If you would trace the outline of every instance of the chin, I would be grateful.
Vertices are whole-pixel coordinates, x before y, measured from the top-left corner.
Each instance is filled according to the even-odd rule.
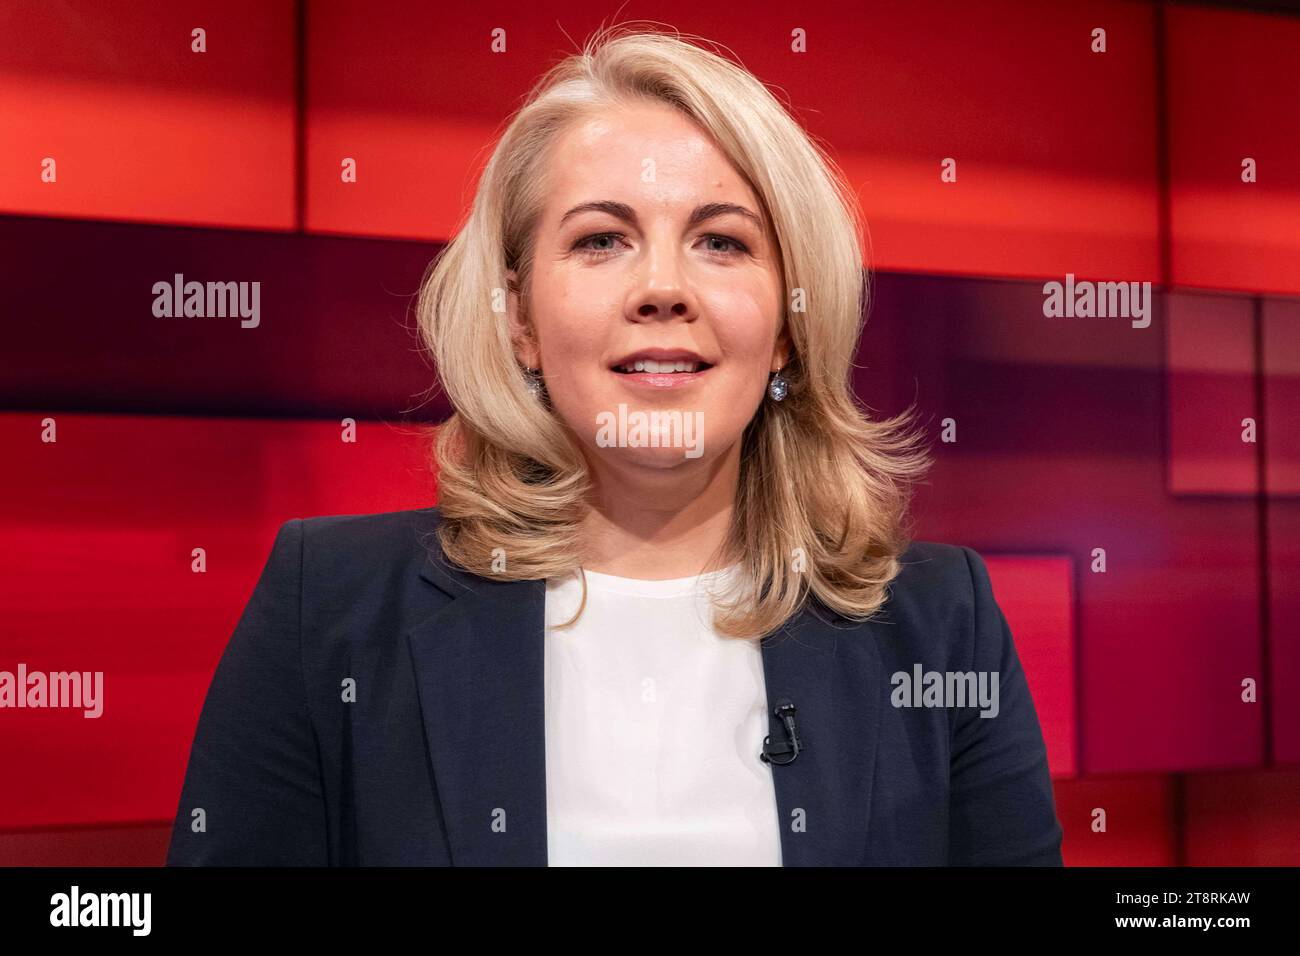
[[[594,450],[608,462],[623,465],[667,470],[704,461],[707,457],[701,450],[676,447],[616,448],[598,448]]]

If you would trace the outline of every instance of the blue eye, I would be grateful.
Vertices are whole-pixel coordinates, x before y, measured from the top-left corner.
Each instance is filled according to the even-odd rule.
[[[582,250],[593,253],[600,256],[609,254],[616,250],[610,248],[592,249],[589,244],[594,240],[603,239],[617,239],[621,237],[616,233],[597,233],[585,237],[576,242],[572,248],[576,250]]]
[[[707,240],[719,240],[725,243],[729,243],[735,251],[743,253],[748,251],[747,247],[742,243],[729,237],[715,234],[704,237]]]
[[[607,256],[615,252],[616,248],[593,248],[591,244],[595,241],[605,239],[617,240],[622,239],[622,234],[606,232],[588,235],[580,239],[573,245],[572,249],[585,251],[599,258]],[[748,247],[739,241],[727,236],[716,234],[710,234],[703,237],[705,241],[718,241],[728,244],[730,248],[719,250],[709,250],[710,254],[726,256],[737,253],[743,254],[749,252]]]

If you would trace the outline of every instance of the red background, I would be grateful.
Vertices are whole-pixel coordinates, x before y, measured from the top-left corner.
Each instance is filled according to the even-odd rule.
[[[604,21],[649,18],[725,44],[787,103],[844,167],[868,221],[875,286],[855,386],[881,415],[917,402],[928,417],[938,464],[916,500],[917,537],[970,545],[984,555],[1022,656],[1048,743],[1068,864],[1300,864],[1300,348],[1300,86],[1294,78],[1298,17],[1159,2],[825,3],[812,12],[769,1],[713,9],[686,2],[583,4],[252,2],[113,3],[5,6],[0,13],[0,259],[9,314],[0,371],[0,438],[6,453],[0,509],[0,669],[105,671],[106,715],[87,721],[77,711],[0,711],[0,864],[155,864],[162,861],[195,721],[210,677],[283,519],[423,506],[437,499],[425,452],[429,429],[448,412],[415,345],[411,303],[424,267],[461,221],[494,134],[537,76]],[[1150,329],[1104,319],[1045,320],[1041,284],[1077,278],[1153,282],[1158,296]],[[150,287],[179,271],[188,279],[261,281],[262,326],[241,330],[237,319],[155,319]],[[358,182],[340,182],[341,158],[357,159]],[[339,441],[341,419],[358,421],[358,442]],[[958,183],[940,182],[939,162],[957,160]],[[1241,183],[1242,158],[1257,160],[1259,182]],[[190,52],[193,27],[207,30],[207,53]],[[1258,421],[1259,442],[1241,441],[1242,418]],[[1089,51],[1093,28],[1107,30],[1107,53]],[[206,549],[207,573],[190,571],[192,548]],[[1258,681],[1258,703],[1241,701],[1242,679]],[[957,421],[958,442],[937,441],[946,418]],[[790,52],[794,28],[807,31],[808,53]],[[507,30],[507,53],[490,52],[495,27]],[[45,418],[56,421],[58,442],[40,441]],[[41,181],[45,158],[56,160],[57,182]],[[1093,571],[1093,549],[1106,549],[1107,571]]]

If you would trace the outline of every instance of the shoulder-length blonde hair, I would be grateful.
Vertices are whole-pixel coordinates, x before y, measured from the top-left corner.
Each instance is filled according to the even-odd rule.
[[[594,110],[650,98],[676,107],[710,135],[760,198],[779,244],[793,354],[783,373],[791,388],[779,405],[765,399],[743,434],[739,483],[730,533],[716,559],[740,560],[739,597],[715,602],[714,627],[728,637],[761,637],[777,629],[803,607],[809,593],[843,617],[864,621],[883,605],[910,532],[905,527],[911,486],[932,464],[918,436],[908,431],[910,410],[891,420],[873,421],[852,398],[851,371],[870,282],[862,257],[857,203],[835,165],[759,80],[742,67],[673,33],[608,28],[546,73],[509,121],[484,169],[467,220],[431,265],[418,298],[419,329],[455,412],[438,430],[434,451],[439,471],[439,540],[447,559],[475,573],[511,580],[550,578],[578,572],[583,562],[579,532],[591,488],[587,466],[574,436],[545,403],[534,398],[516,358],[503,302],[507,287],[519,292],[525,316],[536,228],[545,198],[548,148],[562,130]],[[518,282],[507,284],[507,270],[516,270]]]

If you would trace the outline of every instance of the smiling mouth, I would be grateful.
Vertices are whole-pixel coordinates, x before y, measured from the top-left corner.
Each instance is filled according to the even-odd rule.
[[[702,372],[713,367],[710,363],[703,362],[680,360],[659,361],[639,359],[634,362],[623,365],[616,366],[611,370],[623,374],[688,374]]]

